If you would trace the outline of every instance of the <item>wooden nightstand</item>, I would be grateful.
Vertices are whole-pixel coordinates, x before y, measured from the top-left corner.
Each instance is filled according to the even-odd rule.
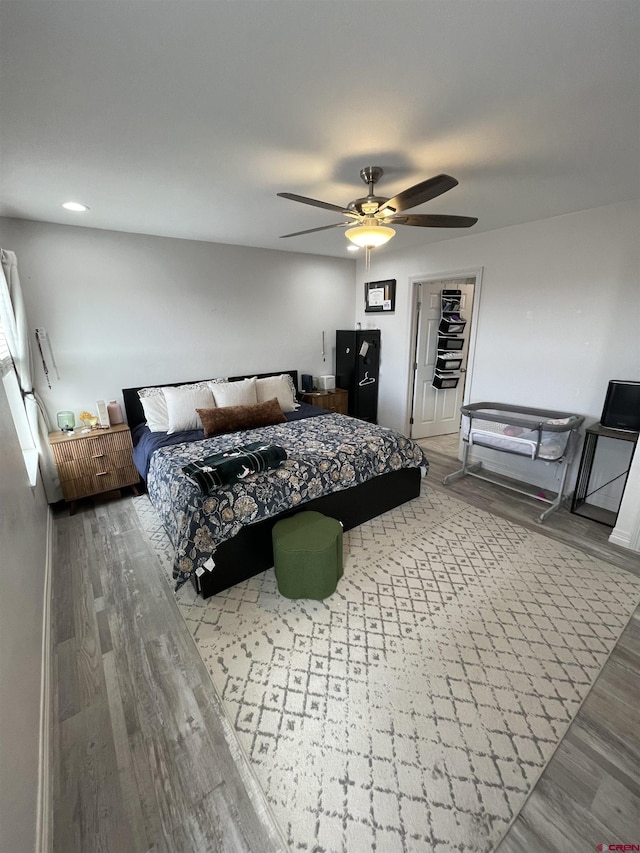
[[[96,429],[84,434],[78,430],[71,435],[58,431],[49,433],[49,439],[61,484],[64,499],[72,504],[71,513],[75,510],[74,503],[78,499],[129,486],[136,487],[140,479],[139,474],[133,462],[131,432],[125,423],[105,429]]]
[[[332,391],[310,392],[301,393],[302,400],[310,404],[329,410],[329,411],[344,414],[348,414],[348,392],[343,389],[337,388]]]

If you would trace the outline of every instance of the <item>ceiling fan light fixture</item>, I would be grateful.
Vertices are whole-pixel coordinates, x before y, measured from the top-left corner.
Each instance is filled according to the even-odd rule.
[[[381,246],[388,242],[396,233],[393,228],[380,224],[376,218],[372,220],[367,220],[362,224],[349,229],[345,233],[347,238],[353,243],[362,248],[376,248]]]
[[[367,268],[371,250],[380,247],[390,240],[396,233],[390,225],[439,228],[468,228],[477,223],[477,217],[429,214],[404,214],[404,211],[418,206],[439,196],[456,186],[459,182],[450,175],[441,174],[409,187],[391,198],[374,195],[374,187],[385,171],[380,167],[372,166],[360,170],[360,176],[369,189],[367,196],[355,199],[343,206],[291,193],[276,193],[280,197],[339,213],[348,220],[283,235],[283,237],[295,237],[319,231],[350,226],[345,232],[348,239],[354,246],[365,249]]]

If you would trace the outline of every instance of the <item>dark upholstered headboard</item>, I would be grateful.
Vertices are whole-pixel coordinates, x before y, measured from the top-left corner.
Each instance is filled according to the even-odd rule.
[[[122,391],[127,422],[131,430],[137,425],[145,422],[144,411],[138,393],[141,388],[154,387],[175,387],[192,382],[205,381],[208,380],[192,380],[188,383],[186,382],[172,383],[164,383],[161,385],[147,385],[124,389]],[[298,374],[297,370],[293,370],[281,371],[283,370],[266,373],[250,374],[228,377],[228,381],[235,381],[256,376],[260,378],[272,376],[277,376],[287,372],[292,378],[297,393],[298,391]]]

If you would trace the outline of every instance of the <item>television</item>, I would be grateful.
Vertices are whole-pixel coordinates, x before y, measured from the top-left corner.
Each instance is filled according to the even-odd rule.
[[[600,422],[602,426],[612,429],[640,432],[640,381],[611,380],[609,382]]]

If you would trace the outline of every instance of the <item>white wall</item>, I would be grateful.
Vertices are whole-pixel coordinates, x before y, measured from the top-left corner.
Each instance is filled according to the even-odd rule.
[[[640,552],[640,452],[636,446],[631,465],[623,499],[617,519],[616,525],[609,538],[609,542]]]
[[[164,238],[0,218],[0,243],[17,254],[30,328],[45,327],[48,333],[61,379],[49,362],[52,390],[47,389],[41,363],[36,353],[35,380],[52,419],[62,409],[95,411],[95,400],[120,400],[122,387],[194,380],[216,376],[290,369],[316,374],[333,372],[335,329],[353,325],[353,283],[356,263],[352,260]],[[322,360],[322,330],[326,335],[326,362]]]
[[[119,399],[121,387],[243,373],[294,368],[315,374],[335,372],[335,328],[352,328],[355,321],[382,328],[379,422],[408,432],[411,337],[411,279],[483,268],[475,358],[468,400],[488,399],[579,412],[590,422],[598,420],[609,378],[640,378],[640,241],[640,201],[613,205],[494,231],[428,244],[408,252],[372,252],[371,269],[365,276],[364,263],[353,261],[0,218],[0,244],[17,252],[30,325],[48,328],[61,379],[50,366],[53,389],[47,390],[41,366],[36,358],[35,380],[52,417],[59,409],[95,409],[96,399]],[[392,316],[364,314],[364,280],[397,279],[396,310]],[[508,457],[509,473],[551,489],[556,483],[557,468]],[[322,330],[326,332],[326,361],[321,356]],[[493,453],[498,471],[507,457]]]
[[[3,386],[0,381],[0,575],[2,586],[0,601],[0,849],[12,853],[32,853],[36,844],[36,819],[38,796],[38,764],[44,592],[47,545],[47,504],[41,484],[31,489]]]
[[[396,312],[389,316],[364,314],[364,265],[359,260],[355,290],[356,319],[365,327],[376,324],[382,329],[379,422],[408,430],[408,389],[412,330],[410,279],[478,268],[484,269],[478,314],[476,352],[468,400],[490,400],[576,412],[586,416],[590,424],[599,419],[609,378],[640,379],[640,201],[608,206],[489,232],[433,243],[407,253],[372,253],[371,268],[365,280],[397,279]],[[534,482],[553,488],[556,470],[553,466],[537,466]],[[509,457],[509,466],[517,471],[520,460]]]

